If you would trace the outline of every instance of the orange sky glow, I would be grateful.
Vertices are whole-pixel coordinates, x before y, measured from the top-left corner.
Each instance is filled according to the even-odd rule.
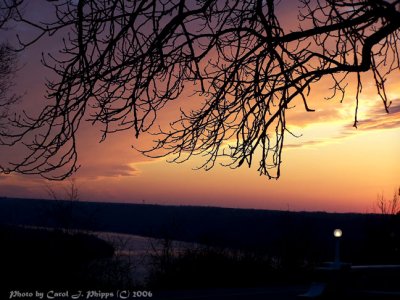
[[[360,97],[359,120],[358,130],[353,126],[355,103],[355,80],[350,80],[344,101],[338,99],[324,100],[329,94],[326,81],[315,83],[309,98],[310,107],[316,112],[306,112],[301,102],[295,103],[296,107],[287,112],[287,126],[298,138],[287,136],[283,152],[281,176],[278,180],[270,180],[257,174],[257,164],[249,168],[243,165],[239,170],[217,165],[209,171],[193,170],[202,163],[202,159],[197,157],[182,164],[167,163],[168,158],[152,159],[143,156],[131,146],[143,149],[152,146],[152,137],[146,133],[136,139],[131,131],[109,135],[106,141],[99,143],[100,135],[99,129],[85,122],[78,135],[79,163],[81,167],[73,177],[79,190],[80,200],[135,203],[220,206],[225,207],[303,211],[355,212],[374,212],[377,195],[383,193],[389,200],[400,184],[400,98],[399,71],[397,69],[389,79],[387,89],[389,98],[392,102],[389,115],[385,111],[369,73],[363,74],[364,84]],[[17,88],[26,93],[18,106],[33,110],[42,99],[45,91],[44,79],[50,75],[40,64],[40,53],[44,47],[53,47],[47,40],[33,46],[20,57],[23,67],[17,75]],[[61,195],[68,182],[50,182],[38,177],[11,174],[0,176],[0,197],[50,198],[45,188],[50,186]],[[167,106],[160,114],[158,122],[165,125],[176,116],[180,106],[189,107],[198,99],[186,97],[191,91],[187,91],[178,101]],[[12,160],[17,154],[12,149],[2,148],[0,152],[1,160]]]

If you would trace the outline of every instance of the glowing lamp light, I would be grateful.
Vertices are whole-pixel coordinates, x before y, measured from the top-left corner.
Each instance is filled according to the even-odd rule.
[[[342,230],[340,229],[335,229],[333,233],[334,237],[339,238],[342,236]]]

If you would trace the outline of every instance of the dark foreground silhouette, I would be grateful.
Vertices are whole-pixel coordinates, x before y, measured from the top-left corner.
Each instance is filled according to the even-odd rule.
[[[333,260],[334,248],[333,228],[340,228],[344,231],[341,243],[341,260],[356,265],[385,264],[400,264],[400,224],[398,215],[339,214],[214,208],[210,207],[193,207],[121,204],[0,198],[0,253],[2,285],[2,292],[17,289],[73,289],[115,291],[123,288],[152,291],[153,299],[295,299],[298,295],[306,293],[312,282],[322,281],[331,275],[318,271],[322,263]],[[399,290],[397,282],[399,269],[384,270],[359,268],[340,274],[340,280],[345,283],[333,288],[323,297],[352,297],[348,299],[397,299]],[[158,238],[162,245],[161,251],[148,253],[150,272],[144,283],[139,286],[129,272],[130,265],[117,260],[113,246],[104,241],[85,232],[85,230],[107,231],[134,234]],[[176,253],[172,240],[193,242],[197,245]],[[53,230],[38,229],[37,226],[53,228]]]

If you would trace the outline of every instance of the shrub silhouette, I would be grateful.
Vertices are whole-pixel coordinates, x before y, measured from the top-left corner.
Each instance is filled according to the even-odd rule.
[[[81,288],[85,286],[96,286],[97,281],[101,278],[92,278],[90,270],[94,263],[102,260],[111,259],[114,253],[114,249],[110,244],[91,235],[78,233],[70,234],[60,231],[3,226],[0,229],[0,238],[1,244],[0,253],[2,285],[3,289],[2,292],[6,292],[12,289],[64,288]]]

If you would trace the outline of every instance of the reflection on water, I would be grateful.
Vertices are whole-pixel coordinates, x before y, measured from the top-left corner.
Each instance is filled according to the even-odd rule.
[[[148,276],[152,265],[152,257],[158,255],[162,255],[163,251],[170,251],[170,254],[175,255],[180,253],[188,249],[193,249],[199,244],[178,241],[152,238],[134,235],[108,232],[89,232],[105,240],[113,245],[115,249],[115,253],[117,257],[129,263],[132,277],[137,283],[143,283]]]
[[[110,243],[115,248],[115,259],[127,264],[131,273],[131,278],[133,278],[136,283],[144,283],[150,273],[153,261],[152,258],[156,256],[162,256],[167,250],[170,255],[175,255],[189,249],[193,249],[199,246],[198,244],[172,240],[160,239],[135,235],[110,232],[88,231],[84,231],[72,229],[68,229],[68,233],[82,233],[91,234]],[[54,228],[41,227],[35,226],[22,226],[20,227],[45,230],[54,230]]]

